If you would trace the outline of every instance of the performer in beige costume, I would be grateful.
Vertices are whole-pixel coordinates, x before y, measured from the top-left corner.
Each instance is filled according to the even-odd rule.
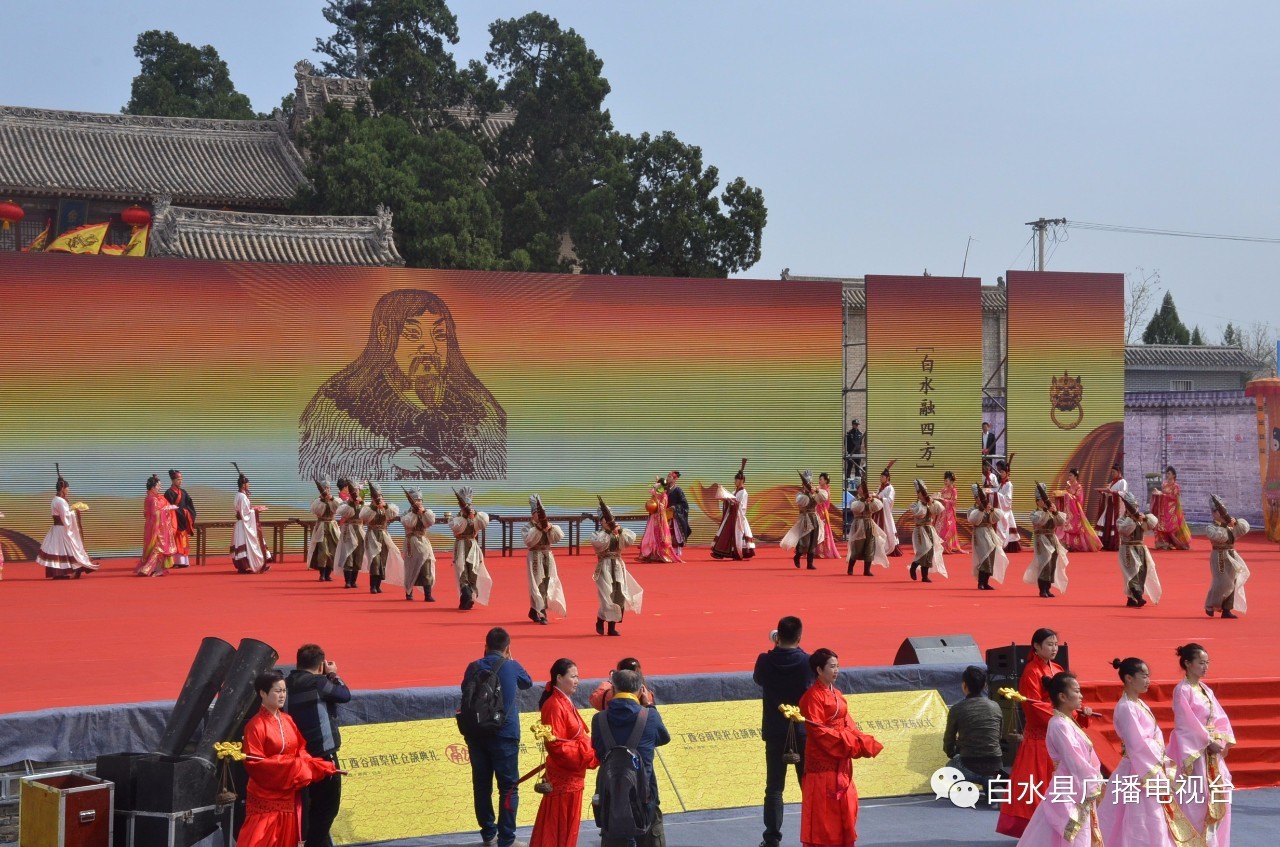
[[[346,489],[349,498],[339,506],[335,513],[335,517],[340,523],[340,536],[334,556],[335,567],[340,567],[344,573],[344,588],[355,588],[362,563],[365,533],[365,529],[359,517],[364,505],[361,497],[359,483],[349,479],[338,479],[339,491]]]
[[[817,549],[824,537],[823,526],[816,513],[819,503],[826,502],[829,496],[826,492],[814,487],[811,470],[800,472],[801,487],[795,499],[799,514],[798,520],[785,535],[779,545],[783,550],[795,550],[793,561],[795,568],[800,568],[800,558],[803,552],[806,556],[808,569],[815,570],[814,560]]]
[[[1212,544],[1210,563],[1212,580],[1205,603],[1206,614],[1212,617],[1215,611],[1221,611],[1222,618],[1237,618],[1236,612],[1248,612],[1244,586],[1250,576],[1250,570],[1235,548],[1236,540],[1248,533],[1250,528],[1246,521],[1231,517],[1223,501],[1215,495],[1211,495],[1213,523],[1206,528],[1206,535]]]
[[[530,497],[531,520],[524,529],[523,537],[528,551],[527,559],[530,597],[529,617],[536,623],[546,625],[548,610],[563,618],[567,616],[567,608],[562,585],[558,573],[552,547],[563,539],[565,533],[556,525],[549,522],[544,507],[537,494]]]
[[[1069,563],[1068,552],[1058,537],[1057,531],[1066,521],[1066,513],[1057,509],[1044,484],[1037,481],[1035,488],[1037,508],[1030,516],[1033,529],[1033,559],[1024,573],[1023,581],[1028,584],[1037,584],[1040,598],[1053,598],[1050,588],[1057,588],[1060,593],[1065,593],[1068,585],[1067,568]]]
[[[379,487],[370,481],[371,502],[364,506],[360,514],[360,520],[367,527],[364,548],[365,566],[370,576],[370,593],[382,594],[381,586],[384,581],[394,585],[401,585],[404,581],[404,563],[402,555],[389,532],[389,524],[399,520],[400,513],[396,505],[385,500]]]
[[[310,509],[316,519],[309,537],[306,559],[310,568],[318,571],[320,581],[331,581],[335,554],[341,534],[336,517],[337,510],[341,504],[332,494],[329,481],[315,480],[319,495],[312,503]]]
[[[971,487],[975,506],[968,513],[968,518],[973,530],[971,542],[972,574],[977,580],[979,590],[995,590],[990,584],[992,577],[1003,584],[1009,562],[1000,533],[1000,529],[1004,516],[999,508],[995,490],[974,483]]]
[[[492,580],[486,568],[481,534],[489,522],[489,514],[475,510],[472,504],[473,488],[463,487],[454,491],[459,507],[458,515],[448,516],[450,529],[455,537],[453,560],[459,588],[460,600],[459,609],[470,610],[477,602],[488,606],[492,587]]]
[[[940,500],[931,496],[923,480],[915,478],[914,482],[917,498],[911,509],[914,524],[912,534],[913,560],[909,569],[909,576],[914,582],[918,568],[921,573],[921,581],[925,583],[932,582],[929,575],[931,568],[944,578],[948,577],[943,557],[943,543],[933,523],[945,508]]]
[[[1155,529],[1159,522],[1156,515],[1149,513],[1142,513],[1137,498],[1127,490],[1122,497],[1124,512],[1116,523],[1119,537],[1119,564],[1125,583],[1128,607],[1140,607],[1146,604],[1145,594],[1154,604],[1158,604],[1162,593],[1154,559],[1144,541],[1144,534]]]
[[[413,588],[418,585],[424,589],[424,602],[434,602],[433,591],[435,580],[435,554],[428,536],[428,529],[436,523],[436,517],[433,511],[424,507],[420,489],[404,489],[410,506],[400,519],[405,531],[404,586],[407,600],[413,600]]]
[[[596,584],[598,597],[598,608],[596,626],[596,633],[604,636],[606,622],[609,636],[618,636],[617,624],[621,622],[626,610],[640,615],[644,590],[629,573],[622,556],[623,551],[637,540],[635,534],[617,523],[611,511],[602,498],[598,498],[600,506],[601,528],[592,534],[592,546],[598,558],[593,578]]]
[[[888,564],[885,535],[874,519],[874,515],[883,508],[879,498],[870,495],[864,478],[857,477],[849,480],[856,493],[850,507],[852,516],[847,564],[847,574],[852,575],[856,561],[860,559],[864,562],[863,576],[872,576],[871,565],[876,565],[887,568]]]

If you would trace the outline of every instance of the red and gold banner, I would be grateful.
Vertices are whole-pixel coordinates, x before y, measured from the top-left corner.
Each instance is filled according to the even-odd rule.
[[[1273,377],[1255,379],[1247,384],[1245,394],[1255,399],[1257,410],[1259,462],[1262,485],[1262,509],[1266,537],[1272,541],[1280,542],[1280,379]],[[1228,509],[1239,508],[1234,504],[1226,504]]]
[[[1098,488],[1107,485],[1108,469],[1123,456],[1124,422],[1124,279],[1122,274],[1009,271],[1007,277],[1007,450],[1016,454],[1012,474],[1015,490],[1015,510],[1024,514],[1034,508],[1034,483],[1041,480],[1051,489],[1063,487],[1069,469],[1078,467],[1083,487],[1089,492],[1089,516],[1097,515]],[[1126,469],[1131,490],[1142,488],[1141,468]]]
[[[933,493],[940,489],[944,471],[954,471],[961,486],[978,479],[981,465],[982,377],[982,314],[980,280],[975,278],[868,276],[866,280],[867,362],[867,437],[869,488],[873,491],[878,487],[878,474],[890,460],[898,460],[893,470],[899,514],[911,504],[913,478],[922,478]]]

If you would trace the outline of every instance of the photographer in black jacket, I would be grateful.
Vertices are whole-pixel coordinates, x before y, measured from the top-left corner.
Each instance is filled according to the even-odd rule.
[[[286,679],[288,694],[286,710],[293,719],[305,740],[307,751],[310,755],[337,763],[341,740],[337,720],[337,705],[351,701],[351,692],[338,676],[335,662],[326,659],[323,649],[317,644],[306,644],[297,649],[296,668]],[[333,847],[330,829],[338,813],[341,799],[341,775],[335,774],[311,785],[304,791],[303,834],[305,847]]]
[[[786,616],[779,621],[777,630],[769,636],[777,646],[758,656],[753,675],[754,680],[763,690],[762,736],[765,743],[766,771],[766,788],[763,814],[765,827],[761,847],[776,847],[781,843],[784,808],[783,795],[788,765],[784,758],[789,721],[779,712],[779,705],[784,704],[795,706],[814,680],[807,653],[799,647],[802,631],[802,622],[797,616]],[[798,780],[803,786],[805,733],[804,723],[795,724],[796,745],[800,758],[795,767]]]

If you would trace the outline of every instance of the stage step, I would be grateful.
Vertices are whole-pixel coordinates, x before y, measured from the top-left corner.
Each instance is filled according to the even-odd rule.
[[[1208,681],[1230,719],[1238,743],[1230,752],[1228,759],[1234,785],[1240,789],[1280,785],[1280,682],[1273,680],[1224,680]],[[1120,757],[1120,743],[1109,720],[1123,687],[1117,682],[1105,684],[1086,684],[1083,688],[1085,703],[1108,716],[1108,721],[1094,720],[1088,731],[1104,767],[1108,772],[1117,765]],[[1152,684],[1145,699],[1167,737],[1173,726],[1172,695],[1176,683]]]

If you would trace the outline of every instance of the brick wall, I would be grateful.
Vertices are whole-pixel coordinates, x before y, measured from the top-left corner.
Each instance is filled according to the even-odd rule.
[[[1234,514],[1257,526],[1261,526],[1261,485],[1256,436],[1255,403],[1238,391],[1168,392],[1161,394],[1126,393],[1125,440],[1125,473],[1132,491],[1145,473],[1161,472],[1166,465],[1175,466],[1182,491],[1183,507],[1189,522],[1207,522],[1210,516],[1209,493],[1220,495]]]

